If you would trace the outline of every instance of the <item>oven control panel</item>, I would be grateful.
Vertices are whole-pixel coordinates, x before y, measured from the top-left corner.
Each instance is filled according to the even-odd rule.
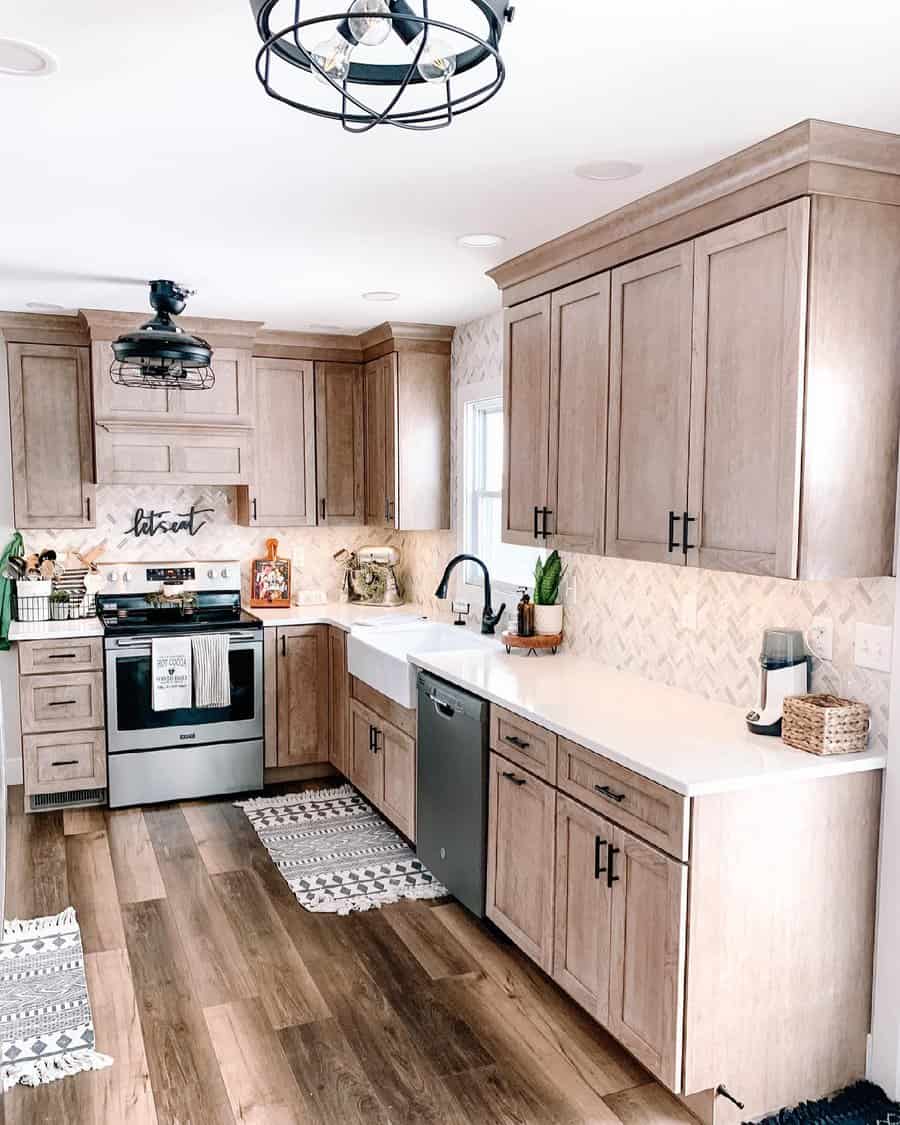
[[[180,562],[110,563],[100,563],[97,568],[100,576],[99,593],[109,594],[122,593],[138,594],[159,590],[163,585],[179,587],[186,591],[231,591],[241,589],[241,570],[239,561],[210,560],[193,562],[187,565]]]

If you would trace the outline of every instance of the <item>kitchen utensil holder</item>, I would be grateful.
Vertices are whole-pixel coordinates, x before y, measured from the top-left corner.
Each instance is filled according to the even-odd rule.
[[[866,748],[870,726],[870,710],[867,705],[828,694],[809,694],[784,698],[783,710],[782,740],[791,747],[819,755],[826,755],[861,752]]]

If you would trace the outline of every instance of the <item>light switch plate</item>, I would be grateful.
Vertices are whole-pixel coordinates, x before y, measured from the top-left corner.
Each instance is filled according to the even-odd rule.
[[[856,666],[889,673],[891,667],[892,630],[890,626],[881,626],[860,622],[856,622],[855,629],[854,662]]]

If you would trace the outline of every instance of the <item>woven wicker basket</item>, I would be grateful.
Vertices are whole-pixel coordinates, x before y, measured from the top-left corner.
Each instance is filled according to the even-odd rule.
[[[870,726],[870,711],[867,705],[827,694],[810,694],[784,698],[782,739],[789,746],[815,754],[824,755],[861,752],[866,748]]]

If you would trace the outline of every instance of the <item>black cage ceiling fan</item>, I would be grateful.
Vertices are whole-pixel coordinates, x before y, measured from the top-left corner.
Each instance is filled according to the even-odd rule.
[[[353,0],[344,11],[322,12],[332,5],[326,0],[250,0],[262,44],[256,59],[257,76],[270,97],[315,116],[340,121],[347,132],[364,133],[383,123],[418,132],[448,127],[455,117],[486,104],[502,87],[506,70],[498,48],[504,25],[512,20],[514,11],[507,0],[456,0],[456,9],[464,8],[467,18],[459,24],[436,17],[441,0],[420,0],[416,9],[406,0]],[[312,85],[296,94],[290,86],[298,71],[319,81],[320,104],[308,99],[317,88]],[[380,106],[370,105],[372,92],[384,94]]]
[[[205,339],[187,333],[174,322],[172,317],[181,313],[193,291],[170,280],[155,280],[150,282],[150,303],[156,315],[136,330],[122,335],[112,345],[114,356],[110,369],[110,377],[114,383],[127,387],[188,390],[211,389],[216,381],[211,365],[212,349]]]

